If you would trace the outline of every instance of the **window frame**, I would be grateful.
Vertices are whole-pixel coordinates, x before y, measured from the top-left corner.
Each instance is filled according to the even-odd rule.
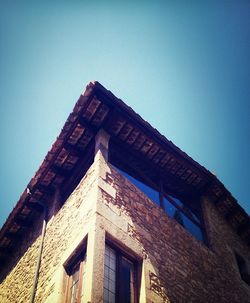
[[[72,294],[71,290],[73,281],[73,275],[77,269],[78,267],[79,269],[79,280],[78,285],[76,303],[81,303],[81,299],[83,294],[83,283],[84,269],[86,262],[86,242],[84,246],[80,245],[72,254],[69,258],[64,264],[65,273],[66,277],[66,285],[64,293],[65,296],[64,303],[70,303],[72,298]]]
[[[128,253],[127,251],[113,243],[110,239],[106,239],[105,244],[105,250],[107,245],[110,248],[115,251],[116,257],[116,272],[115,291],[115,302],[120,302],[121,285],[119,283],[121,279],[121,264],[123,256],[125,258],[133,264],[134,270],[133,279],[134,277],[134,303],[139,303],[139,296],[140,284],[139,284],[141,276],[141,265],[139,259],[133,255]],[[104,287],[103,285],[103,289],[104,291]]]
[[[164,191],[163,190],[160,194],[162,198],[161,206],[166,214],[169,216],[165,209],[165,206],[163,202],[164,198],[165,198],[177,209],[182,213],[194,224],[200,228],[202,235],[203,241],[200,241],[203,243],[207,245],[208,247],[208,242],[205,225],[204,219],[203,212],[201,205],[200,206],[198,210],[197,208],[198,213],[198,217],[192,207],[190,207],[189,203],[188,203],[177,197],[174,198],[176,198],[185,206],[192,212],[196,215],[200,222],[199,222],[195,219],[183,208],[177,204],[174,200],[171,195],[168,194]],[[194,235],[183,226],[184,229],[190,234],[198,240]],[[178,221],[173,218],[175,221],[176,222],[178,223]]]

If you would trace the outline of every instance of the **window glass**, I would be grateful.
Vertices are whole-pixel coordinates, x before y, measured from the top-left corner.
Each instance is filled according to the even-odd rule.
[[[176,202],[176,204],[180,206],[181,207],[185,206],[184,205],[183,202],[182,202],[177,198],[173,196],[168,194],[169,197]]]
[[[163,202],[165,212],[172,218],[174,219],[187,230],[197,239],[201,241],[204,241],[203,237],[203,233],[201,228],[200,228],[199,224],[196,224],[186,216],[186,214],[176,207],[165,197],[164,198]]]
[[[192,219],[198,222],[199,223],[200,223],[200,219],[198,217],[194,212],[194,211],[191,210],[190,207],[183,203],[182,201],[175,197],[168,194],[167,196],[169,197],[181,208],[191,217],[192,217]]]
[[[135,266],[133,262],[125,257],[119,250],[116,250],[106,245],[105,251],[104,270],[104,303],[113,303],[117,302],[122,303],[135,303]]]
[[[122,280],[121,287],[121,303],[133,303],[134,301],[134,268],[133,263],[124,257],[122,257],[121,272],[121,282]]]
[[[203,242],[204,241],[203,234],[202,230],[199,225],[193,223],[187,216],[183,215],[183,221],[185,229],[186,229],[197,239]]]
[[[167,214],[172,218],[174,218],[174,214],[176,213],[177,209],[166,197],[164,197],[163,202],[164,209]]]
[[[72,283],[70,288],[70,292],[71,294],[70,293],[71,301],[69,302],[73,303],[76,303],[77,301],[77,295],[79,287],[79,275],[80,267],[78,264],[78,266],[75,270],[75,271],[72,276]]]
[[[139,189],[145,194],[153,201],[157,204],[160,205],[159,194],[160,193],[151,187],[133,177],[122,170],[116,167],[117,170],[121,173],[130,181]]]
[[[198,217],[188,206],[184,205],[182,209],[190,216],[188,217],[191,217],[195,222],[200,223],[200,219]]]
[[[107,246],[106,247],[105,251],[104,276],[104,303],[115,303],[116,287],[116,255],[114,250]]]

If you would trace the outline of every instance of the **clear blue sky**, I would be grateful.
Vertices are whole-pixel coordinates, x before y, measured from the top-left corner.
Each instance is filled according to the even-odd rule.
[[[250,213],[249,193],[250,183],[249,173],[250,165],[250,3],[246,1],[208,1],[202,4],[198,1],[191,1],[191,5],[183,1],[130,1],[118,5],[118,1],[0,1],[0,109],[1,115],[0,148],[0,227],[5,220],[49,150],[80,94],[90,80],[97,80],[123,100],[169,139],[217,176],[233,194],[246,211]]]

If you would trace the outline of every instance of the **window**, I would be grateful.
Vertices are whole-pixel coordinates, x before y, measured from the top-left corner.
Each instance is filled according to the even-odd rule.
[[[203,227],[201,221],[200,214],[198,211],[194,211],[188,206],[178,199],[172,196],[165,194],[163,200],[163,207],[165,211],[170,217],[174,219],[188,231],[197,239],[203,242],[204,242],[204,236]]]
[[[169,216],[175,220],[194,236],[198,240],[205,243],[206,241],[205,236],[205,232],[200,208],[193,209],[190,205],[192,203],[187,203],[165,192],[159,189],[161,187],[154,184],[149,180],[145,181],[141,181],[120,169],[115,166],[115,168],[129,180],[139,189],[145,194],[154,202],[159,205],[161,205],[164,210]]]
[[[236,253],[235,252],[235,256],[239,271],[240,275],[242,280],[245,281],[249,286],[250,284],[250,273],[249,273],[247,268],[247,264],[244,258],[238,254]]]
[[[118,168],[115,166],[116,169],[130,181],[139,189],[145,194],[149,197],[148,198],[155,202],[156,204],[160,205],[160,202],[159,191],[158,191],[151,186],[145,184],[145,182],[142,182],[125,172],[119,168]]]
[[[114,248],[106,244],[105,250],[104,273],[104,303],[113,303],[117,302],[122,303],[138,303],[137,286],[137,277],[136,272],[137,264],[132,260],[128,257],[124,255],[121,251]]]
[[[81,254],[76,256],[70,260],[66,266],[67,278],[67,288],[65,293],[65,297],[66,297],[65,303],[80,303],[83,295],[84,286],[85,264],[85,252]]]

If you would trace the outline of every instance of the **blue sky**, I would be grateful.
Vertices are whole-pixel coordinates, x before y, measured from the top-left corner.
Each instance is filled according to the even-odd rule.
[[[192,1],[188,4],[184,1],[129,1],[122,4],[117,1],[36,1],[0,1],[0,99],[1,123],[0,140],[1,144],[0,161],[0,226],[2,225],[47,153],[72,109],[80,94],[90,80],[97,80],[123,100],[164,135],[206,168],[215,173],[248,213],[250,213],[249,193],[250,183],[249,179],[250,128],[250,3],[246,1],[210,1],[206,3]]]

